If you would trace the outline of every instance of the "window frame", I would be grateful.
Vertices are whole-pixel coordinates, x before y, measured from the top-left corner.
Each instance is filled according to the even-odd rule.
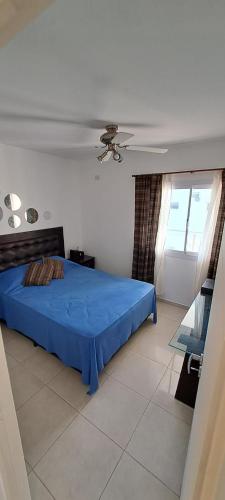
[[[165,248],[165,254],[172,257],[181,258],[186,258],[189,260],[197,260],[198,258],[199,252],[193,252],[187,250],[187,245],[188,235],[189,223],[191,207],[191,202],[193,189],[197,188],[200,189],[211,189],[212,185],[209,181],[205,183],[204,181],[200,180],[197,182],[188,182],[184,181],[184,183],[179,182],[178,185],[175,181],[172,186],[172,190],[181,189],[189,189],[189,195],[187,215],[185,229],[185,233],[184,250],[177,250],[173,249]]]
[[[190,213],[191,207],[191,201],[192,197],[193,187],[191,187],[189,193],[189,197],[188,206],[186,222],[185,232],[184,249],[183,251],[186,255],[187,251],[187,244],[189,228]],[[193,252],[188,252],[191,253]]]

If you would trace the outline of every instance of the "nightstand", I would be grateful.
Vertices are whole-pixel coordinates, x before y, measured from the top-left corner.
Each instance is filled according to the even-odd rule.
[[[84,254],[82,258],[77,257],[76,253],[72,250],[70,250],[70,260],[83,266],[95,269],[95,257],[87,255]]]

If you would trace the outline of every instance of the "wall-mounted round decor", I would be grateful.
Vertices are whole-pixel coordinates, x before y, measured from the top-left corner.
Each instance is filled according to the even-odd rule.
[[[25,218],[28,223],[32,224],[36,223],[39,217],[37,210],[34,208],[28,208],[25,212]]]
[[[17,215],[11,215],[8,220],[8,222],[9,226],[16,229],[17,228],[21,225],[21,220],[19,216]]]
[[[0,206],[0,222],[3,218],[3,210]]]
[[[21,200],[19,196],[17,194],[13,193],[10,193],[6,195],[4,199],[5,206],[10,210],[15,211],[19,210],[21,206]]]

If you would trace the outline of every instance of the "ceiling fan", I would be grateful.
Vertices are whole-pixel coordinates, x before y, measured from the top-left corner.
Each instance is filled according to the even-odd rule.
[[[102,136],[101,134],[100,140],[104,145],[105,150],[96,158],[102,163],[111,159],[111,158],[119,163],[122,163],[123,159],[121,152],[122,150],[135,151],[140,151],[144,152],[164,154],[168,151],[168,149],[162,148],[155,148],[147,146],[138,146],[123,144],[128,140],[134,136],[134,134],[123,132],[118,132],[118,124],[110,124],[105,127],[106,131]]]
[[[118,124],[109,124],[100,120],[76,120],[67,118],[28,114],[20,114],[8,112],[0,112],[0,133],[2,128],[5,132],[8,126],[8,130],[19,130],[22,138],[22,146],[45,151],[67,151],[79,149],[89,149],[93,147],[93,144],[77,144],[73,142],[73,127],[76,127],[76,132],[80,128],[83,135],[83,129],[89,129],[89,130],[106,128],[106,131],[100,137],[103,146],[94,146],[104,150],[97,157],[98,161],[102,163],[111,159],[119,163],[123,162],[123,151],[137,151],[153,153],[166,153],[169,149],[155,147],[132,145],[126,144],[135,134],[124,132],[118,132]],[[125,126],[133,128],[151,126],[137,123],[123,123],[124,128]],[[15,141],[10,142],[12,145],[21,146],[21,142]],[[68,140],[64,140],[68,133]],[[67,128],[63,130],[64,125]],[[23,133],[25,139],[23,142]],[[18,134],[16,136],[18,140]]]

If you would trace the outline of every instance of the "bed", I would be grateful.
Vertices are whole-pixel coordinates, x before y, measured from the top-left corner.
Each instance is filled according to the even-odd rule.
[[[49,230],[34,231],[4,236],[0,236],[0,318],[5,321],[8,327],[15,329],[27,336],[51,353],[55,354],[67,365],[77,369],[81,372],[83,383],[90,385],[89,392],[94,393],[98,387],[98,375],[110,359],[118,350],[139,327],[149,315],[153,314],[153,321],[157,322],[155,289],[153,285],[113,275],[100,271],[84,267],[64,259],[63,228],[54,228]],[[52,280],[49,286],[33,287],[24,287],[22,283],[29,262],[40,259],[42,255],[64,260],[64,280]]]

